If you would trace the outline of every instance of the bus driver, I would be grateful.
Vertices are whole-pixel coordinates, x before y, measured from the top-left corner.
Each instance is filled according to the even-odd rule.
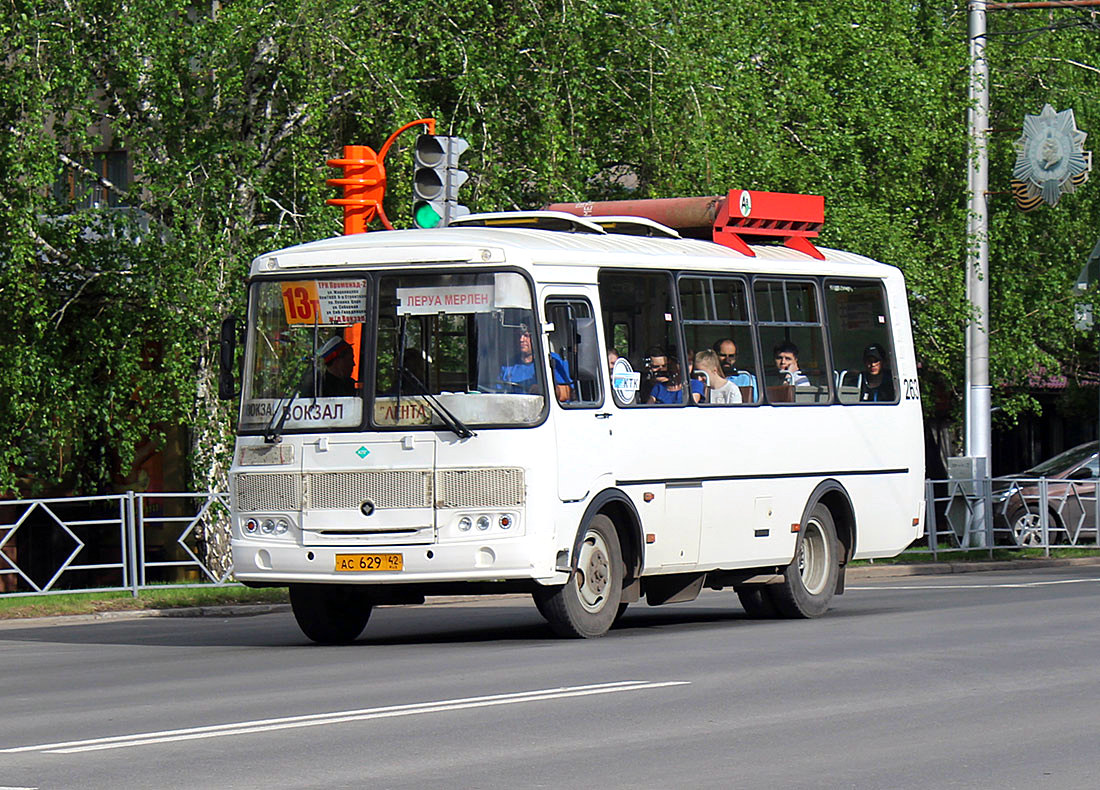
[[[531,333],[527,327],[523,326],[517,340],[518,351],[512,362],[501,367],[499,377],[501,381],[522,392],[534,392],[537,384]],[[555,394],[559,402],[568,402],[571,398],[571,378],[568,364],[559,354],[551,352],[549,356],[553,372]]]

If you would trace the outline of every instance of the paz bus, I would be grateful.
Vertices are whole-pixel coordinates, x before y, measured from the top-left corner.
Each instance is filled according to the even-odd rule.
[[[675,201],[580,204],[540,211],[467,215],[442,228],[357,233],[261,254],[251,265],[237,437],[230,477],[233,567],[236,579],[250,586],[288,586],[294,617],[307,638],[320,643],[349,643],[361,634],[375,605],[422,603],[428,595],[526,593],[559,636],[602,637],[630,604],[691,601],[705,588],[731,590],[752,617],[810,618],[822,615],[844,587],[845,569],[853,559],[893,557],[924,533],[922,415],[905,286],[899,269],[812,243],[824,217],[821,197],[734,191],[690,208],[704,219],[671,226],[684,213]],[[228,318],[222,329],[223,380],[232,395],[235,324]]]

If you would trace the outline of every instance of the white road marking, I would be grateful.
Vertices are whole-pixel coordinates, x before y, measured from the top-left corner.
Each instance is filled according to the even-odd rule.
[[[860,586],[846,585],[846,590],[862,590],[866,591],[879,590],[943,590],[966,589],[1012,589],[1033,588],[1065,584],[1094,583],[1100,582],[1100,578],[1085,578],[1081,579],[1052,580],[1021,583],[967,584],[892,585]]]
[[[37,752],[67,754],[253,733],[431,713],[631,691],[635,691],[691,684],[687,681],[648,682],[644,681],[620,681],[608,683],[559,688],[361,709],[231,723],[65,742],[52,743],[0,749],[0,753]]]

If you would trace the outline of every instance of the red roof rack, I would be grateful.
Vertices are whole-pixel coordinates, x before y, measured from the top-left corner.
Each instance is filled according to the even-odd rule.
[[[709,239],[749,256],[756,256],[747,241],[774,241],[818,259],[825,257],[809,240],[817,236],[824,221],[824,200],[823,196],[741,190],[730,190],[727,196],[717,196],[551,204],[546,208],[583,217],[620,216],[635,216],[649,219],[674,229],[685,237]]]
[[[817,237],[824,220],[824,196],[742,190],[731,190],[725,201],[720,205],[713,227],[713,240],[749,256],[755,256],[745,238],[776,241],[818,259],[825,257],[808,239]]]

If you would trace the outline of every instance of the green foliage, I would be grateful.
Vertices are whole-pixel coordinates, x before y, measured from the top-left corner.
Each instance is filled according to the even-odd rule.
[[[204,5],[180,0],[10,0],[0,23],[0,168],[0,358],[0,488],[100,490],[137,440],[182,422],[193,432],[192,466],[204,483],[217,476],[229,423],[228,408],[214,399],[215,339],[220,317],[241,308],[247,262],[261,251],[341,232],[339,211],[325,207],[327,159],[352,142],[379,147],[393,129],[416,117],[438,117],[440,132],[469,138],[472,181],[462,198],[476,210],[537,207],[551,201],[714,194],[739,187],[826,195],[825,243],[899,265],[907,276],[925,394],[961,390],[964,321],[967,24],[963,0],[729,3],[656,0],[427,0],[368,5],[348,0],[242,0]],[[992,365],[998,400],[1010,416],[1032,404],[1020,387],[1034,370],[1074,367],[1081,339],[1072,331],[1069,286],[1094,240],[1100,206],[1090,184],[1055,208],[1019,215],[1007,195],[994,197],[992,228]],[[1014,128],[1046,102],[1075,109],[1082,129],[1100,127],[1095,29],[1063,26],[1032,39],[1009,34],[1013,28],[1088,19],[1061,8],[1038,16],[990,14],[995,128]],[[128,151],[134,176],[113,198],[141,213],[83,208],[53,186],[74,172],[76,185],[96,180],[78,165],[110,149]],[[398,226],[409,226],[410,140],[402,137],[389,155],[387,212]],[[994,136],[992,190],[1008,190],[1015,133]]]

